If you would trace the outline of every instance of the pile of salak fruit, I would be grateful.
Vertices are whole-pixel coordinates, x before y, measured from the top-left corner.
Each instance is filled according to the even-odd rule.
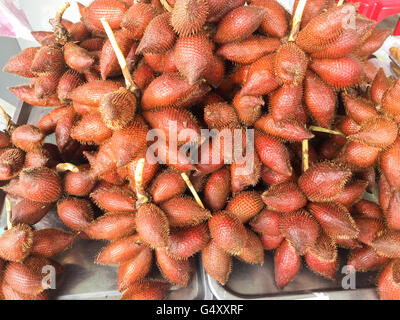
[[[377,286],[380,299],[400,299],[400,83],[372,65],[369,59],[390,34],[391,30],[375,30],[373,22],[357,14],[357,6],[331,0],[296,1],[293,18],[276,0],[95,0],[87,7],[79,5],[81,19],[76,24],[62,18],[68,4],[59,10],[50,22],[54,32],[31,32],[41,46],[26,49],[9,61],[3,70],[29,79],[30,84],[9,88],[18,98],[33,106],[55,107],[36,124],[15,125],[6,114],[7,130],[0,135],[0,179],[9,181],[2,189],[7,193],[8,227],[0,237],[0,299],[48,299],[49,292],[42,284],[42,266],[53,265],[58,275],[64,268],[51,258],[70,247],[77,238],[109,241],[93,263],[118,266],[117,285],[123,299],[163,299],[171,288],[188,286],[200,256],[206,272],[222,285],[227,284],[234,258],[250,264],[264,264],[264,250],[274,250],[275,283],[281,290],[295,277],[303,263],[316,274],[334,280],[339,265],[338,248],[349,249],[347,264],[359,272],[378,270]],[[243,138],[242,153],[251,152],[252,170],[243,175],[243,164],[232,158],[232,150],[219,140],[203,141],[201,129],[216,129],[220,133],[244,132],[254,128],[254,150]],[[191,148],[212,150],[215,144],[221,161],[196,163],[180,151],[175,159],[169,159],[169,149],[176,137],[170,137],[172,123],[176,127],[179,147],[188,142],[180,133],[191,128]],[[146,156],[150,143],[146,137],[151,129],[159,129],[168,143],[157,152],[166,159],[165,164],[152,163]],[[66,229],[36,229],[35,225],[54,207]],[[365,193],[375,193],[377,202],[365,200]],[[43,141],[55,132],[56,145]],[[148,276],[156,263],[160,276]]]

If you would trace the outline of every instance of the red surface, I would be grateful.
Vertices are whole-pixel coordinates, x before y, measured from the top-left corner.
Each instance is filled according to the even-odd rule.
[[[400,13],[400,0],[346,0],[349,2],[360,2],[359,13],[377,22],[379,22],[385,19],[390,16]],[[400,36],[400,19],[394,32],[394,35]]]

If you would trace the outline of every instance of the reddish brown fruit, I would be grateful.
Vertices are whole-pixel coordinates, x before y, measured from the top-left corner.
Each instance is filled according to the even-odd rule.
[[[69,108],[68,113],[67,111],[63,118],[58,121],[57,124],[55,131],[56,140],[57,146],[60,152],[64,152],[72,142],[71,134],[73,126],[74,126],[77,118],[77,114],[73,108]]]
[[[137,234],[120,239],[115,241],[104,247],[96,258],[94,263],[105,265],[111,265],[118,264],[129,261],[135,257],[141,251],[143,247]]]
[[[270,187],[267,191],[262,194],[262,199],[267,206],[271,209],[276,211],[285,212],[290,212],[295,211],[304,207],[307,203],[307,199],[295,183],[291,182],[285,182],[285,183],[274,185]]]
[[[296,86],[302,83],[307,69],[308,64],[308,60],[306,55],[295,43],[291,42],[287,42],[280,47],[276,55],[275,60],[275,73],[279,80],[283,83],[287,85],[294,85]]]
[[[307,72],[305,80],[305,101],[308,109],[315,120],[317,124],[323,127],[330,128],[333,122],[335,116],[336,102],[336,96],[332,88],[325,83],[317,76],[311,72]]]
[[[232,267],[232,260],[231,256],[222,249],[217,246],[215,242],[212,239],[207,246],[202,250],[202,259],[203,265],[206,271],[211,277],[217,281],[222,285],[225,285],[228,280]]]
[[[394,84],[392,85],[390,89],[388,89],[384,95],[382,101],[382,109],[384,112],[397,118],[400,116],[400,110],[399,105],[400,97],[399,90],[400,86],[400,82],[399,80]]]
[[[35,88],[28,85],[24,85],[20,86],[11,87],[7,88],[15,95],[18,97],[17,98],[33,106],[44,107],[48,107],[61,106],[64,104],[57,98],[59,97],[55,94],[48,96],[50,97],[41,98],[37,98],[35,92]]]
[[[188,227],[192,226],[197,225],[209,219],[211,215],[209,211],[200,207],[193,198],[185,197],[175,197],[161,204],[160,207],[165,213],[168,219],[169,223],[171,227]]]
[[[393,193],[392,189],[385,176],[381,174],[381,177],[378,183],[379,198],[379,202],[381,206],[383,212],[386,212],[389,206],[391,198]]]
[[[142,38],[137,49],[136,54],[143,53],[163,53],[171,49],[175,41],[176,36],[172,27],[170,24],[171,13],[164,13],[153,18],[146,28]]]
[[[361,180],[357,180],[356,182],[350,183],[345,186],[343,190],[335,199],[335,201],[340,203],[348,207],[352,206],[354,203],[360,200],[366,190],[367,186],[367,181]]]
[[[357,213],[361,216],[367,218],[377,219],[380,220],[384,217],[382,211],[378,205],[373,202],[366,200],[360,200],[354,207]]]
[[[104,211],[113,212],[117,212],[132,213],[136,211],[135,205],[136,203],[136,199],[133,193],[125,189],[114,187],[110,188],[99,188],[90,194],[90,197],[94,203]]]
[[[268,250],[274,250],[278,248],[284,240],[284,238],[282,235],[276,236],[271,236],[267,234],[261,234],[260,237],[264,250],[270,251]]]
[[[392,261],[383,271],[380,275],[378,281],[378,290],[379,296],[381,300],[400,300],[400,284],[398,280],[399,274],[399,259]]]
[[[64,56],[65,62],[70,68],[80,72],[87,70],[94,64],[95,60],[94,56],[92,55],[85,49],[72,42],[68,42],[64,47]]]
[[[76,71],[72,70],[67,70],[63,75],[58,82],[57,91],[58,98],[62,101],[66,101],[68,100],[68,96],[71,91],[77,87],[83,84],[84,79],[81,74]]]
[[[121,300],[163,300],[166,294],[166,291],[169,289],[170,285],[164,281],[156,280],[143,280],[135,283],[122,295]]]
[[[251,186],[255,186],[261,178],[261,169],[262,163],[256,153],[252,164],[251,162],[249,167],[244,161],[243,165],[236,162],[233,162],[231,166],[231,189],[233,193],[237,193],[242,191],[246,189],[247,187]]]
[[[240,41],[245,39],[251,35],[260,25],[263,19],[266,10],[263,8],[248,6],[243,6],[233,10],[225,16],[219,24],[216,33],[214,37],[214,41],[218,43],[226,43],[236,41]]]
[[[78,196],[88,196],[91,190],[94,188],[96,181],[86,166],[84,167],[81,166],[79,172],[69,172],[65,175],[64,180],[64,191],[71,195]]]
[[[58,200],[61,195],[62,189],[60,180],[56,172],[50,169],[42,167],[37,168],[29,168],[22,171],[17,180],[12,180],[9,184],[2,188],[4,191],[14,195],[26,198],[34,201],[43,202],[54,202]]]
[[[258,264],[263,265],[264,263],[264,249],[261,241],[258,235],[251,231],[247,229],[246,228],[247,237],[246,244],[244,248],[240,254],[237,257],[241,260],[247,263],[252,264]]]
[[[211,175],[208,180],[205,186],[204,191],[204,201],[207,208],[214,212],[220,210],[224,208],[228,197],[230,193],[230,173],[228,169],[222,168]]]
[[[171,16],[171,24],[176,32],[181,36],[186,36],[195,34],[200,31],[207,18],[209,11],[208,1],[204,0],[176,0]]]
[[[309,248],[308,252],[312,254],[313,257],[318,258],[318,260],[326,262],[336,262],[338,255],[337,248],[335,240],[332,239],[328,236],[325,233],[321,232],[317,240],[313,246]]]
[[[383,232],[385,227],[382,221],[374,219],[365,218],[361,217],[362,218],[356,218],[354,219],[358,229],[360,230],[358,238],[359,241],[367,245],[371,245],[372,241],[379,235]]]
[[[192,266],[190,260],[180,260],[174,259],[170,257],[165,249],[156,249],[155,251],[157,264],[164,277],[173,284],[176,284],[185,287],[189,284],[190,278],[191,280]]]
[[[379,255],[390,258],[400,258],[400,231],[395,231],[388,230],[382,233],[372,241],[371,245]]]
[[[131,235],[135,232],[136,228],[135,215],[131,213],[108,213],[92,222],[84,231],[91,239],[102,240],[107,240],[111,241],[120,239]]]
[[[252,3],[253,5],[265,8],[266,10],[261,26],[262,30],[266,33],[274,37],[280,38],[284,38],[288,30],[289,26],[287,19],[287,13],[283,7],[277,1],[273,0],[253,0]]]
[[[78,103],[89,106],[94,107],[98,107],[100,104],[102,98],[107,94],[118,90],[120,86],[117,82],[109,81],[96,80],[87,83],[72,90],[68,96],[68,98]]]
[[[375,52],[380,48],[381,48],[383,44],[393,31],[392,29],[374,29],[371,34],[361,45],[356,52],[357,55],[363,58],[367,58]]]
[[[31,69],[32,72],[37,75],[41,75],[51,73],[58,73],[62,71],[65,67],[64,61],[63,52],[61,48],[57,46],[42,46],[36,54],[32,62]]]
[[[296,120],[292,120],[284,121],[278,124],[274,121],[272,115],[263,115],[255,124],[255,128],[259,129],[270,135],[287,140],[292,141],[299,141],[311,139],[315,136],[308,131],[305,127]]]
[[[254,62],[263,56],[267,54],[275,52],[279,48],[281,44],[279,40],[274,38],[259,36],[254,36],[239,42],[233,42],[222,45],[216,53],[225,59],[236,63],[243,64],[250,64]]]
[[[136,216],[137,231],[141,240],[149,245],[154,248],[163,248],[167,247],[168,243],[169,235],[169,225],[168,220],[164,212],[160,208],[153,204],[149,203],[144,203],[138,210]]]
[[[262,111],[262,107],[265,103],[263,98],[260,96],[257,97],[253,96],[242,96],[239,91],[236,95],[233,101],[233,105],[240,120],[243,125],[247,126],[251,126],[261,117]]]
[[[121,23],[121,27],[129,31],[129,36],[134,39],[139,40],[141,39],[147,26],[154,17],[156,16],[157,12],[155,8],[152,5],[144,3],[134,3],[128,10],[124,16]]]
[[[305,255],[305,260],[309,268],[314,272],[321,275],[326,278],[331,280],[335,280],[335,274],[338,268],[338,262],[337,260],[330,262],[328,262],[324,261],[310,251],[308,251]]]
[[[316,59],[311,62],[310,67],[315,72],[328,84],[336,88],[346,88],[360,84],[362,75],[362,67],[360,62],[354,57],[349,56],[344,58],[336,59]]]
[[[32,201],[28,199],[21,199],[12,209],[12,220],[13,224],[20,224],[20,223],[24,224],[33,225],[40,221],[49,211],[52,205],[51,203],[44,203]]]
[[[254,191],[247,191],[236,194],[228,204],[226,208],[226,211],[238,218],[240,222],[244,223],[246,222],[255,216],[263,209],[264,205],[262,201],[261,197],[259,193]]]
[[[165,170],[156,177],[153,181],[149,189],[149,191],[152,196],[153,201],[156,203],[160,203],[170,199],[183,193],[186,189],[186,185],[179,172],[174,170]]]
[[[1,152],[0,157],[0,180],[9,180],[17,176],[24,166],[25,156],[24,152],[22,150],[15,148],[5,148],[0,151]]]
[[[213,59],[212,47],[213,45],[204,33],[200,33],[192,36],[182,36],[177,40],[174,51],[174,61],[180,73],[188,80],[189,84],[193,84],[200,79]]]
[[[66,113],[68,113],[69,109],[68,107],[60,107],[52,110],[47,114],[42,117],[39,121],[37,125],[37,128],[41,130],[43,133],[47,135],[51,133],[55,130],[57,123],[61,118],[63,118]]]
[[[98,30],[104,30],[100,19],[103,18],[109,23],[112,29],[118,29],[125,14],[126,10],[126,5],[122,2],[115,0],[94,0],[87,8],[85,14],[87,18],[89,23]]]
[[[395,191],[390,201],[388,209],[386,213],[386,219],[389,227],[394,230],[400,230],[400,191]]]
[[[11,136],[11,142],[17,147],[27,152],[37,148],[41,146],[45,137],[41,130],[34,126],[26,124],[27,125],[22,125],[13,130]]]
[[[264,209],[255,218],[250,221],[250,225],[253,229],[255,231],[261,234],[277,237],[281,235],[280,228],[280,224],[282,213],[277,212],[266,209]]]
[[[204,223],[197,226],[184,229],[178,229],[173,231],[170,236],[167,249],[170,256],[176,259],[187,259],[203,249],[210,240],[209,232],[207,227],[207,223]]]
[[[380,166],[383,173],[387,179],[392,188],[396,190],[400,188],[400,138],[398,137],[393,145],[387,150],[382,153],[380,161]]]
[[[353,173],[349,170],[329,162],[322,162],[313,165],[300,177],[298,182],[301,189],[310,201],[329,201],[335,198],[343,189],[348,180]]]
[[[266,166],[262,166],[261,176],[262,180],[268,185],[274,185],[286,182],[292,179],[294,175],[286,176],[288,175],[283,175],[273,170]]]
[[[123,263],[119,266],[117,283],[118,285],[118,290],[122,292],[130,286],[137,281],[142,279],[149,273],[152,263],[153,258],[152,251],[149,247],[143,246],[142,247],[141,251],[131,260]]]
[[[275,270],[275,280],[276,284],[279,289],[283,289],[294,277],[300,269],[301,263],[300,256],[296,254],[294,248],[292,248],[288,241],[284,241],[275,252],[274,260]]]
[[[60,219],[66,226],[72,230],[77,232],[81,231],[87,227],[93,220],[93,212],[92,207],[89,201],[85,199],[75,198],[68,198],[60,201],[57,205],[57,212]]]
[[[358,240],[354,239],[335,239],[335,241],[338,247],[344,248],[347,249],[356,249],[361,248],[363,247],[361,243]]]
[[[78,45],[81,47],[89,51],[100,51],[102,48],[104,44],[104,39],[100,37],[96,37],[98,38],[91,38],[83,41]]]
[[[308,207],[310,211],[318,221],[326,234],[331,237],[335,239],[353,239],[357,238],[359,234],[359,230],[356,225],[353,219],[347,210],[344,206],[334,202],[322,203],[318,203],[309,203]]]
[[[31,253],[49,258],[50,257],[63,251],[71,245],[75,238],[73,234],[57,229],[44,229],[40,230],[33,231],[33,244]]]
[[[366,246],[365,247],[356,249],[351,252],[347,262],[347,265],[354,267],[355,271],[359,272],[363,272],[372,271],[379,269],[387,263],[389,259],[378,255],[373,248]]]
[[[220,129],[228,125],[232,125],[234,126],[239,123],[239,119],[236,112],[234,108],[225,102],[220,103],[212,104],[206,106],[204,110],[204,119],[210,129],[211,128]]]
[[[304,255],[309,248],[313,247],[317,240],[319,235],[320,229],[318,224],[307,211],[301,210],[296,212],[283,214],[280,220],[280,229],[282,234],[295,250],[297,254]]]
[[[385,93],[390,87],[390,82],[387,78],[383,69],[384,68],[380,68],[371,86],[371,98],[373,102],[377,105],[381,104]]]
[[[233,255],[239,255],[243,250],[246,244],[247,235],[246,233],[246,229],[240,221],[240,220],[231,214],[225,211],[221,211],[214,214],[212,218],[210,219],[208,224],[212,238],[216,244],[227,252]]]
[[[255,96],[268,94],[279,87],[279,84],[275,77],[274,65],[275,61],[275,54],[271,54],[260,58],[251,65],[248,71],[247,76],[240,92],[243,95],[253,95]]]
[[[0,240],[0,258],[9,261],[18,262],[22,261],[30,254],[32,250],[33,240],[33,236],[32,229],[28,225],[20,224],[15,226],[11,229],[6,231],[1,235]]]
[[[32,78],[36,76],[31,70],[31,66],[35,56],[40,48],[38,47],[33,47],[31,48],[27,48],[22,51],[17,55],[11,58],[3,68],[3,72],[11,73],[27,78]]]
[[[221,20],[226,14],[234,9],[244,5],[245,4],[245,0],[232,0],[227,3],[226,1],[216,0],[208,0],[209,6],[209,15],[207,19],[210,22],[217,22]]]
[[[369,100],[352,96],[348,94],[344,94],[342,95],[348,116],[350,117],[358,123],[361,124],[365,121],[367,121],[378,116],[378,112],[374,106]]]
[[[100,144],[110,138],[112,134],[112,130],[105,126],[100,113],[94,112],[96,113],[91,113],[85,114],[72,130],[71,135],[72,138],[82,143],[89,143]]]
[[[4,300],[16,300],[14,301],[23,300],[32,300],[30,301],[37,300],[48,300],[48,297],[45,291],[37,295],[29,295],[20,293],[16,291],[10,286],[5,282],[2,282],[0,290],[0,295],[1,293],[3,298],[4,296]]]
[[[143,94],[141,103],[144,110],[148,110],[157,108],[174,106],[183,108],[188,107],[195,102],[201,100],[209,90],[209,87],[203,83],[198,83],[191,85],[181,76],[169,74],[164,74],[151,82],[145,90]]]
[[[366,168],[370,167],[374,165],[378,159],[380,152],[379,148],[374,148],[358,142],[349,142],[344,148],[341,154],[337,157],[336,161],[346,163],[354,167],[359,168]]]
[[[107,79],[107,77],[118,74],[120,74],[121,71],[116,54],[111,44],[110,40],[107,40],[102,48],[100,56],[100,73],[103,80]],[[124,30],[120,30],[115,33],[115,37],[119,47],[123,55],[127,57],[131,49],[133,44],[133,40],[129,37],[129,33]],[[136,44],[133,48],[136,49]]]
[[[296,42],[301,48],[307,52],[313,52],[322,49],[338,39],[340,35],[344,32],[344,28],[348,25],[342,22],[348,19],[354,19],[351,21],[355,21],[356,15],[356,10],[352,4],[346,4],[339,7],[333,6],[328,11],[314,17],[300,32],[297,38]]]

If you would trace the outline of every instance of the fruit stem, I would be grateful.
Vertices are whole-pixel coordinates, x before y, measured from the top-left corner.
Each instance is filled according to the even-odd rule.
[[[300,30],[300,27],[303,14],[305,6],[307,2],[307,0],[300,0],[296,9],[296,11],[294,15],[292,23],[292,27],[290,35],[288,39],[288,41],[295,41],[297,37]]]
[[[190,180],[187,174],[186,173],[182,173],[181,175],[183,179],[192,193],[196,201],[199,205],[200,206],[204,209],[205,208],[204,205],[201,200],[198,194]]]
[[[160,2],[167,11],[170,12],[172,11],[172,8],[169,4],[167,0],[160,0]]]
[[[7,222],[7,230],[11,230],[13,226],[12,223],[12,207],[11,202],[8,196],[6,196],[5,199],[6,208]]]
[[[339,0],[337,5],[338,7],[343,5],[344,4],[344,0]]]
[[[303,172],[307,171],[309,168],[309,140],[303,140],[302,143],[302,162]]]
[[[73,164],[71,163],[61,163],[56,166],[56,170],[58,173],[67,172],[65,171],[70,171],[74,173],[78,173],[79,172],[79,168]]]
[[[16,125],[12,122],[11,118],[8,114],[1,105],[0,107],[0,115],[5,121],[5,122],[6,131],[9,131],[11,126],[15,126]]]
[[[128,68],[126,60],[122,52],[119,47],[114,34],[110,26],[106,20],[107,19],[101,18],[101,22],[106,33],[110,41],[115,53],[122,71],[125,80],[126,86],[127,89],[134,93],[134,92],[139,90],[139,89],[132,79],[132,76]]]
[[[58,10],[54,19],[50,19],[49,22],[53,28],[53,31],[56,36],[56,41],[62,45],[66,44],[68,41],[70,37],[69,33],[62,23],[62,19],[63,15],[68,8],[69,8],[71,3],[67,2]]]
[[[331,130],[321,127],[315,126],[311,126],[310,125],[309,130],[316,132],[319,132],[331,134],[344,136],[344,134],[338,131]]]
[[[137,208],[141,206],[143,204],[149,202],[149,199],[143,187],[143,174],[145,162],[145,158],[140,158],[137,164],[137,166],[135,172],[135,185],[137,197],[137,201],[136,206]]]

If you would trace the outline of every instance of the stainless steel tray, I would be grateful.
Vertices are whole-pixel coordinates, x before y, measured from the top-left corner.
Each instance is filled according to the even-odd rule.
[[[103,266],[94,264],[94,259],[103,246],[108,242],[78,239],[73,244],[72,248],[56,256],[54,258],[64,266],[64,272],[57,280],[56,289],[51,294],[55,299],[68,300],[77,300],[88,299],[92,300],[115,299],[119,299],[121,294],[118,292],[116,283],[117,277],[117,267]],[[191,282],[187,288],[173,287],[167,299],[176,300],[209,300],[214,299],[206,283],[206,277],[201,264],[201,259],[195,258],[199,260]],[[17,110],[13,120],[18,123],[30,123],[35,124],[45,114],[52,110],[48,108],[31,107],[26,104],[22,104]],[[34,226],[36,229],[51,228],[65,228],[59,219],[55,210],[51,210],[39,223]],[[0,218],[0,223],[1,231],[6,225],[6,219],[3,207],[3,213]],[[4,193],[0,191],[0,195],[2,200],[4,199]],[[49,137],[50,142],[54,142],[54,137]],[[151,272],[156,273],[156,268]]]

